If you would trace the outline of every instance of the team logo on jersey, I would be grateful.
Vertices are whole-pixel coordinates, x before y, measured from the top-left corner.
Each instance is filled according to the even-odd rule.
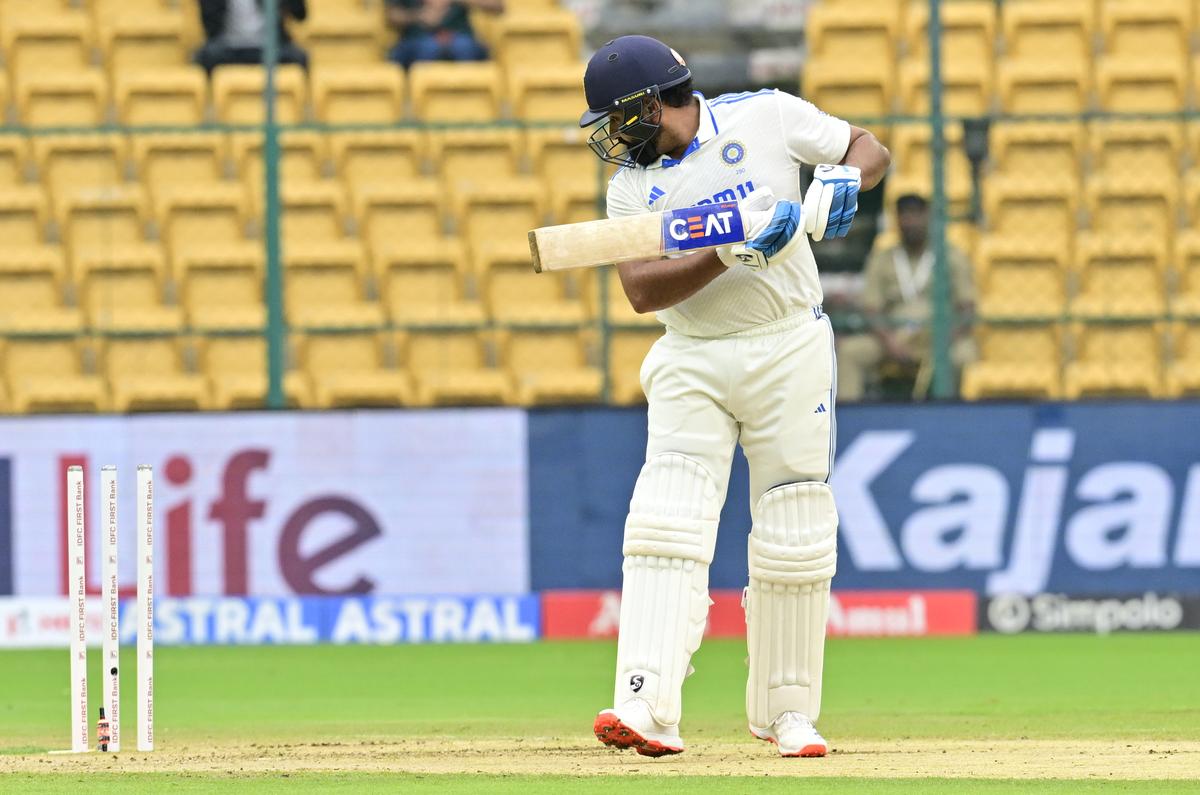
[[[731,166],[741,162],[745,156],[745,146],[739,141],[730,141],[724,145],[721,151],[721,157],[726,164]]]

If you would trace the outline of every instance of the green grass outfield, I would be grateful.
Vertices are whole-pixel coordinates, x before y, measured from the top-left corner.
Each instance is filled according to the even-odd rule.
[[[3,651],[0,663],[0,772],[22,792],[64,792],[99,786],[106,775],[121,789],[195,791],[253,790],[543,792],[596,789],[597,778],[572,778],[570,766],[541,775],[489,771],[490,764],[450,773],[360,769],[263,770],[262,757],[304,748],[305,759],[322,762],[322,747],[354,746],[368,761],[375,745],[392,761],[402,760],[408,743],[460,745],[496,748],[493,759],[540,754],[555,762],[557,742],[574,763],[627,765],[615,771],[622,792],[651,791],[790,792],[1200,792],[1200,769],[1171,781],[1118,781],[939,777],[936,765],[907,777],[793,778],[729,777],[730,768],[681,769],[588,745],[593,714],[610,702],[615,643],[551,642],[527,645],[465,646],[160,648],[156,660],[156,754],[91,755],[62,764],[42,752],[68,746],[67,655],[65,651]],[[836,752],[900,742],[925,750],[935,763],[940,744],[955,741],[1129,741],[1170,746],[1200,741],[1200,634],[982,637],[945,639],[832,640],[828,646],[822,728]],[[709,640],[693,660],[698,671],[686,684],[683,734],[694,758],[703,759],[707,744],[741,756],[736,772],[761,763],[763,776],[828,762],[776,759],[746,734],[743,710],[744,644]],[[125,746],[132,749],[135,684],[132,654],[124,658],[123,699]],[[194,752],[180,771],[142,769],[180,747]],[[99,653],[92,653],[91,712],[99,706]],[[208,747],[236,749],[208,764],[202,752]],[[550,738],[541,745],[526,745],[508,738]]]

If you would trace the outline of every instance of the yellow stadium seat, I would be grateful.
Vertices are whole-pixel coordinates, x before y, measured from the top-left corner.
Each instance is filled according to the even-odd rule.
[[[941,51],[944,62],[976,61],[989,62],[994,51],[996,39],[996,4],[990,0],[954,0],[941,4]],[[929,46],[929,4],[910,5],[906,20],[906,30],[909,54],[919,59],[927,59]]]
[[[343,14],[314,14],[304,26],[300,42],[308,52],[311,65],[316,69],[337,66],[364,66],[378,64],[380,60],[380,52],[377,42],[380,20],[373,15]]]
[[[131,337],[110,337],[105,340],[102,353],[103,371],[108,382],[112,409],[118,412],[182,410],[195,410],[207,408],[209,403],[207,378],[187,370],[182,342],[174,335],[139,335]]]
[[[1185,227],[1190,230],[1200,218],[1200,171],[1192,170],[1184,174],[1183,189],[1184,210],[1187,222]]]
[[[138,186],[121,187],[77,192],[56,204],[56,214],[63,241],[66,245],[69,257],[74,260],[86,254],[109,252],[121,245],[141,243],[145,236],[145,228],[148,215],[144,193]]]
[[[206,34],[203,28],[200,13],[182,13],[184,42],[189,52],[193,52],[203,45],[207,38]],[[169,5],[173,0],[165,0]],[[121,0],[109,0],[119,2]],[[189,6],[192,0],[188,0]]]
[[[440,331],[412,331],[403,336],[404,360],[415,383],[415,402],[421,405],[501,404],[508,402],[512,391],[511,379],[506,372],[493,366],[480,333],[473,330],[444,330]]]
[[[597,191],[602,193],[609,179],[602,172],[603,165],[587,145],[587,133],[576,125],[560,128],[531,128],[526,131],[526,152],[532,172],[548,184],[566,177],[573,179],[589,178],[596,183]]]
[[[1173,323],[1171,328],[1172,360],[1166,369],[1166,397],[1177,399],[1185,397],[1195,397],[1200,394],[1200,322],[1194,321]]]
[[[509,12],[499,18],[496,33],[496,45],[500,62],[509,70],[532,64],[540,64],[550,68],[558,66],[578,63],[582,52],[582,36],[578,16],[564,9],[538,12]]]
[[[996,172],[1032,180],[1046,175],[1055,180],[1062,178],[1078,180],[1084,151],[1085,129],[1081,123],[1073,122],[1038,123],[1034,122],[1010,122],[993,124],[990,131],[990,155]]]
[[[977,333],[980,359],[965,365],[960,392],[966,400],[1024,397],[1055,399],[1062,395],[1060,382],[1062,337],[1058,323],[1022,323],[1018,324],[982,324]]]
[[[1003,25],[1007,54],[1019,57],[1085,63],[1091,61],[1095,26],[1094,0],[1038,0],[1034,2],[1007,2],[1002,5]]]
[[[111,75],[115,77],[131,71],[154,71],[181,67],[188,64],[190,55],[184,43],[183,22],[181,14],[144,12],[116,16],[102,20],[98,27],[101,48]]]
[[[399,184],[366,186],[355,194],[355,211],[360,237],[365,239],[375,259],[395,250],[401,250],[420,241],[440,241],[444,235],[444,197],[438,181],[431,179],[413,179]]]
[[[156,213],[161,238],[167,245],[174,269],[179,272],[184,268],[187,257],[241,243],[246,239],[247,212],[244,191],[237,184],[215,184],[174,190],[157,200]]]
[[[264,104],[262,97],[265,85],[265,72],[259,65],[223,65],[214,70],[212,81],[213,104],[219,121],[230,124],[263,124]],[[281,65],[276,69],[275,78],[276,100],[276,122],[283,124],[294,124],[304,120],[307,99],[305,74],[298,65]]]
[[[974,263],[981,233],[980,227],[975,223],[969,220],[963,220],[946,224],[946,237],[949,245],[957,248],[967,256],[967,260]]]
[[[344,195],[339,183],[332,181],[284,185],[280,193],[281,237],[285,252],[306,247],[313,244],[344,240],[345,236],[346,205]]]
[[[617,330],[610,333],[608,357],[609,377],[609,395],[612,402],[624,405],[645,403],[645,396],[640,381],[640,371],[643,361],[653,345],[663,334],[661,326],[652,329],[638,330]]]
[[[284,249],[284,295],[287,317],[292,326],[307,328],[360,328],[381,326],[384,320],[383,310],[378,302],[367,299],[364,287],[365,259],[361,246],[354,241],[316,242]]]
[[[516,402],[522,405],[533,405],[598,402],[601,396],[604,383],[603,373],[590,363],[588,351],[593,345],[589,334],[575,329],[519,330],[504,330],[498,334],[499,357],[512,376]]]
[[[1200,163],[1200,122],[1194,122],[1188,121],[1184,126],[1186,153],[1191,163]]]
[[[416,129],[332,133],[329,138],[332,159],[337,174],[350,191],[355,192],[364,187],[374,184],[389,186],[403,183],[416,177],[421,173],[425,152],[425,135]]]
[[[499,67],[493,63],[417,62],[408,73],[414,114],[418,120],[426,122],[483,122],[492,121],[500,117],[501,81]]]
[[[407,373],[394,368],[395,355],[394,346],[385,336],[370,332],[310,334],[303,337],[298,346],[298,359],[301,367],[311,380],[314,404],[321,408],[368,406],[398,406],[412,402],[412,387]]]
[[[1188,77],[1185,65],[1164,60],[1150,59],[1129,59],[1118,56],[1110,56],[1100,60],[1096,70],[1100,105],[1104,110],[1128,113],[1166,113],[1179,111],[1185,107],[1188,94]]]
[[[319,0],[319,2],[311,4],[309,8],[310,17],[332,17],[339,18],[348,16],[359,17],[379,11],[383,4],[383,0]]]
[[[208,376],[212,398],[212,409],[223,410],[260,408],[265,404],[268,388],[267,365],[267,342],[261,334],[210,335],[199,343],[199,359],[203,372]],[[310,404],[307,381],[301,373],[292,371],[284,374],[283,387],[286,403],[290,408]]]
[[[554,223],[559,224],[575,223],[604,217],[603,200],[598,193],[599,186],[595,180],[584,178],[583,180],[573,179],[562,179],[550,183],[550,199]]]
[[[328,158],[326,137],[320,133],[295,130],[288,130],[278,136],[279,151],[278,172],[282,184],[286,186],[295,184],[304,185],[321,181],[324,176],[324,165]],[[231,157],[252,199],[256,212],[261,214],[265,188],[263,137],[260,133],[235,133],[230,136]]]
[[[1022,175],[996,175],[984,182],[984,202],[990,231],[1000,235],[1037,239],[1048,247],[1069,247],[1077,225],[1078,189],[1073,180],[1063,179],[1028,180]]]
[[[932,182],[932,129],[926,124],[905,124],[895,126],[892,137],[892,154],[897,174],[905,180],[890,180],[886,187],[889,196],[888,209],[890,213],[894,198],[915,184],[930,186]],[[963,147],[963,129],[960,123],[952,123],[945,126],[945,186],[948,198],[958,211],[965,209],[972,193],[972,181],[971,168]],[[917,191],[922,195],[929,195],[930,187]]]
[[[64,300],[65,267],[61,250],[53,246],[7,246],[0,250],[0,333],[78,333],[82,327],[81,313],[76,308],[66,306]]]
[[[108,134],[62,136],[37,136],[33,138],[33,152],[40,179],[54,201],[67,198],[74,193],[85,190],[91,191],[121,187],[124,182],[128,152],[126,140],[123,136]]]
[[[518,131],[513,129],[460,129],[435,132],[430,135],[430,158],[437,165],[444,184],[451,189],[463,184],[516,175],[521,141]]]
[[[40,187],[35,185],[6,188],[0,192],[0,240],[4,241],[6,246],[28,246],[42,244],[45,240],[45,228],[48,217],[48,207],[45,195]]]
[[[810,54],[820,57],[837,58],[849,53],[878,63],[880,70],[893,69],[901,36],[901,7],[899,3],[866,7],[860,3],[837,3],[823,2],[810,5],[807,17],[805,33]]]
[[[19,80],[24,80],[38,73],[78,73],[91,65],[93,41],[90,21],[86,13],[59,10],[51,13],[20,13],[6,17],[0,32],[0,39],[5,51],[7,68]]]
[[[333,124],[360,123],[390,123],[401,119],[404,109],[404,72],[394,65],[374,63],[348,67],[325,67],[312,70],[312,83],[313,101],[316,117],[320,121]]]
[[[559,9],[561,5],[560,0],[506,0],[505,5],[505,10],[510,11],[524,13]]]
[[[1078,318],[1102,319],[1147,318],[1156,317],[1166,312],[1165,275],[1168,245],[1162,238],[1132,230],[1127,233],[1110,229],[1097,233],[1081,234],[1077,240],[1074,267],[1076,275],[1077,293],[1070,303],[1071,314]]]
[[[5,187],[22,185],[26,181],[27,163],[29,156],[29,148],[26,138],[14,135],[0,135],[0,185]]]
[[[185,255],[182,262],[176,264],[181,284],[182,302],[186,310],[189,324],[192,328],[209,331],[236,331],[262,329],[267,321],[263,295],[263,247],[257,243],[232,244],[206,251],[198,251]]]
[[[79,283],[80,302],[93,328],[105,331],[137,332],[146,331],[180,331],[183,326],[183,313],[181,307],[164,304],[163,291],[164,257],[158,246],[151,244],[118,245],[107,251],[92,251],[75,257],[72,266]]]
[[[473,253],[477,253],[480,246],[519,244],[524,245],[528,254],[528,231],[541,226],[544,219],[544,192],[538,179],[519,177],[460,185],[454,196],[455,211],[460,235],[465,236]]]
[[[1067,364],[1063,376],[1064,397],[1069,400],[1098,396],[1114,397],[1131,396],[1156,398],[1162,395],[1162,330],[1159,323],[1074,323],[1074,359]]]
[[[997,84],[1001,108],[1005,113],[1022,114],[1080,114],[1087,110],[1091,85],[1091,71],[1088,63],[1065,61],[1053,58],[1010,58],[1000,62]]]
[[[108,104],[108,87],[104,74],[97,69],[81,69],[76,72],[40,72],[16,80],[17,107],[21,122],[32,127],[93,127],[104,123]]]
[[[10,407],[17,413],[46,412],[94,412],[107,408],[108,403],[103,381],[84,369],[84,348],[76,336],[56,336],[52,337],[16,337],[9,339],[4,349],[2,364],[8,387]]]
[[[942,102],[943,113],[952,115],[971,116],[985,115],[990,112],[994,88],[991,62],[978,60],[943,65],[942,74],[943,93]],[[900,74],[900,91],[904,112],[916,115],[928,115],[930,111],[929,98],[929,64],[927,60],[917,59],[908,59],[903,62]]]
[[[0,68],[0,107],[4,108],[6,120],[10,114],[10,110],[14,97],[10,92],[11,83],[9,75],[4,69]]]
[[[1184,141],[1182,125],[1176,122],[1150,121],[1120,121],[1093,121],[1090,130],[1090,148],[1092,155],[1092,170],[1105,172],[1111,175],[1162,171],[1174,175],[1179,173]]]
[[[525,67],[514,67],[509,73],[509,92],[515,117],[525,121],[547,122],[551,121],[577,122],[585,103],[581,91],[583,72],[583,66],[549,69]]]
[[[586,315],[583,302],[568,277],[561,273],[533,273],[528,246],[510,242],[480,245],[475,255],[475,267],[483,284],[484,301],[490,316],[497,321],[525,325],[564,325],[582,323]]]
[[[460,246],[447,241],[438,243],[420,243],[391,251],[377,258],[374,267],[379,279],[381,297],[394,323],[401,324],[428,325],[482,325],[485,320],[483,305],[477,298],[468,297],[464,276],[465,271],[464,256]]]
[[[1200,318],[1200,231],[1189,230],[1180,234],[1177,239],[1174,260],[1175,282],[1171,294],[1171,309],[1173,316],[1194,319]]]
[[[839,56],[830,56],[827,60],[820,57],[808,60],[803,73],[803,92],[805,97],[827,113],[846,118],[887,116],[892,111],[895,79],[894,66],[885,70],[870,62],[851,61]]]
[[[1066,304],[1066,280],[1068,266],[1065,249],[1044,246],[1035,238],[988,235],[980,245],[977,260],[977,311],[984,319],[1011,319],[1056,318],[1064,312]]]
[[[1192,10],[1189,6],[1190,0],[1155,0],[1151,4],[1135,0],[1111,0],[1101,4],[1101,26],[1107,54],[1182,63],[1190,48]]]
[[[99,28],[116,20],[149,16],[161,16],[169,14],[182,17],[194,17],[199,24],[199,14],[194,0],[187,0],[181,4],[185,7],[180,9],[181,3],[176,0],[90,0],[81,4],[90,9]],[[42,2],[42,0],[16,0],[20,2]],[[65,0],[69,5],[73,0]]]
[[[130,140],[132,154],[141,182],[156,203],[173,191],[220,182],[224,176],[227,157],[227,142],[224,135],[217,133],[171,133],[132,136]]]
[[[0,0],[0,23],[5,23],[19,16],[44,15],[52,15],[70,11],[75,4],[70,0]],[[106,0],[111,3],[118,0]]]
[[[1161,238],[1169,245],[1176,231],[1180,188],[1176,175],[1172,174],[1142,176],[1097,174],[1088,179],[1085,190],[1092,230],[1107,231],[1118,234],[1124,231],[1152,234]]]
[[[182,66],[178,67],[164,67],[151,71],[122,72],[115,78],[114,97],[119,123],[132,126],[192,126],[201,124],[204,120],[207,97],[207,85],[204,73],[199,67]]]

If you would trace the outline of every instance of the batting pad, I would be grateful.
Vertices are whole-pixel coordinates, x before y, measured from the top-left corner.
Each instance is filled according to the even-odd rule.
[[[668,727],[678,723],[681,715],[681,687],[690,667],[690,657],[700,645],[709,606],[708,573],[714,550],[721,504],[719,487],[709,472],[694,460],[679,454],[655,455],[643,466],[635,487],[624,533],[623,583],[614,703],[615,707],[632,699],[646,700],[658,722]]]
[[[750,581],[745,600],[749,662],[747,690],[747,713],[751,726],[766,729],[785,711],[797,711],[815,721],[819,715],[825,631],[828,612],[830,582],[835,572],[837,515],[831,488],[825,483],[803,482],[780,486],[767,491],[758,502],[755,522],[749,538],[748,558]]]

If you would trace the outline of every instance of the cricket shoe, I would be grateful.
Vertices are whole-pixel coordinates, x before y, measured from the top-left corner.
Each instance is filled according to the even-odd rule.
[[[652,757],[681,753],[684,749],[684,742],[680,737],[676,726],[667,726],[655,720],[647,702],[635,699],[621,705],[615,709],[605,709],[597,715],[593,727],[596,738],[606,745],[621,749],[633,748],[639,754]]]
[[[790,711],[780,715],[769,728],[761,729],[749,726],[751,733],[757,738],[774,743],[782,757],[824,757],[828,750],[828,744],[818,732],[810,719],[802,713]]]

